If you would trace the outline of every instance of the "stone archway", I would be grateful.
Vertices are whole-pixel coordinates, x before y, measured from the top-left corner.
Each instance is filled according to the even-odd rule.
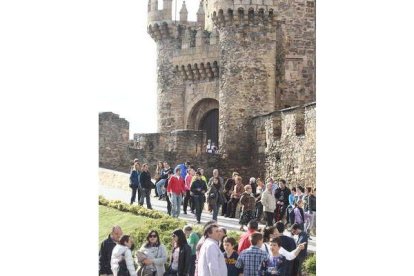
[[[205,130],[207,134],[206,139],[212,139],[218,146],[218,123],[219,103],[217,100],[210,98],[206,98],[199,101],[192,107],[188,117],[187,124],[187,129],[201,130]]]

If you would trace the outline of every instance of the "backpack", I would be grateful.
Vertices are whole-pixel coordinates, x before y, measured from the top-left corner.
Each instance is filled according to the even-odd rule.
[[[117,275],[120,276],[130,276],[130,274],[127,268],[126,262],[124,258],[123,259],[123,260],[118,263],[119,265],[119,269]],[[125,257],[125,254],[123,254],[121,255]]]

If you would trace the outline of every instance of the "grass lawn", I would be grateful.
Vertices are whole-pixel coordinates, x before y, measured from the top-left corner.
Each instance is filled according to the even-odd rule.
[[[144,225],[147,221],[152,219],[140,216],[127,212],[122,212],[112,208],[101,205],[99,205],[99,245],[105,239],[106,239],[111,231],[113,225],[118,225],[121,227],[124,234],[129,234],[140,225]]]

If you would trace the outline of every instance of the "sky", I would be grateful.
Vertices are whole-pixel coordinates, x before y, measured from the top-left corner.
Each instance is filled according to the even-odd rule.
[[[98,108],[99,112],[111,111],[130,122],[130,139],[134,133],[150,133],[157,132],[156,79],[156,44],[146,32],[147,24],[147,0],[138,1],[117,1],[107,2],[100,12],[104,12],[107,19],[104,28],[99,29],[106,29],[105,42],[102,46],[107,54],[102,55],[104,60],[102,64],[109,73],[110,78],[104,80],[105,84],[98,93]],[[189,21],[195,21],[200,0],[186,0]],[[177,0],[177,9],[180,10],[183,0]],[[159,0],[159,6],[162,7],[162,0]],[[175,0],[173,6],[173,15],[175,8]]]

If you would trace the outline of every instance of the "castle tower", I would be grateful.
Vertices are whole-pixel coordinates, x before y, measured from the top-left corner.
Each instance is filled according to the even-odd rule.
[[[180,23],[186,23],[188,19],[188,13],[185,3],[185,1],[183,1],[181,9],[179,15],[180,13]]]
[[[249,131],[251,119],[256,116],[272,112],[274,108],[274,103],[276,56],[276,33],[271,14],[253,8],[248,5],[241,5],[237,10],[233,10],[233,1],[209,1],[215,8],[211,15],[213,27],[219,31],[220,65],[221,71],[219,79],[220,83],[219,98],[220,105],[219,136],[220,152],[232,159],[236,159],[241,164],[247,164],[250,160],[251,144]]]
[[[201,0],[199,6],[199,8],[197,12],[197,22],[200,27],[204,30],[205,24],[205,17],[204,6],[204,2],[205,1]]]
[[[184,114],[183,97],[184,89],[182,79],[176,77],[174,70],[173,55],[174,50],[180,47],[180,40],[176,38],[179,34],[179,30],[172,20],[172,0],[163,0],[163,10],[157,10],[157,0],[150,0],[149,8],[151,8],[148,13],[148,32],[155,41],[157,45],[157,103],[158,125],[158,132],[167,132],[178,129],[182,129],[184,124]]]

